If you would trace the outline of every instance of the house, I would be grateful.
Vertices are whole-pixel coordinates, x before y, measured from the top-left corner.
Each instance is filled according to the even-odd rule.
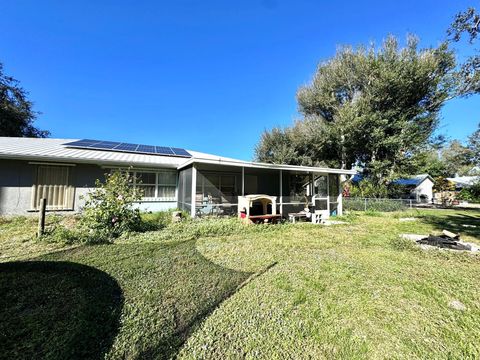
[[[456,176],[451,178],[447,178],[448,182],[449,181],[456,185],[455,186],[456,190],[460,190],[464,188],[467,188],[480,181],[480,176]]]
[[[434,179],[430,175],[426,174],[421,174],[406,178],[398,179],[393,181],[394,184],[400,185],[405,188],[405,197],[409,198],[414,199],[418,202],[422,202],[426,203],[431,202],[433,197],[433,193]]]
[[[245,161],[176,148],[94,140],[18,138],[0,137],[0,214],[25,214],[38,211],[41,198],[47,198],[47,211],[80,211],[84,203],[82,196],[94,187],[96,179],[104,179],[105,174],[115,169],[130,169],[136,179],[133,185],[143,189],[144,197],[137,207],[146,211],[156,211],[177,208],[187,211],[193,216],[208,214],[236,214],[238,210],[238,196],[253,194],[264,194],[276,197],[276,213],[286,217],[291,212],[299,211],[307,205],[313,205],[332,214],[342,214],[342,198],[340,180],[341,174],[355,174],[354,170],[271,164]],[[316,204],[310,203],[313,197]]]

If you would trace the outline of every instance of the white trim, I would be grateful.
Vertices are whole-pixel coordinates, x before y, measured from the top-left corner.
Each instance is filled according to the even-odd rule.
[[[245,169],[246,168],[242,167],[242,196],[245,196],[245,178],[244,180],[245,174]]]
[[[280,208],[280,215],[284,216],[283,215],[283,170],[279,169],[280,187],[279,200]]]
[[[272,164],[256,162],[251,162],[228,160],[217,159],[217,160],[197,158],[192,158],[177,167],[178,170],[195,163],[208,164],[242,167],[259,168],[279,170],[293,170],[306,172],[325,173],[346,174],[350,174],[354,175],[358,172],[355,170],[336,169],[330,168],[314,167],[287,165]]]
[[[342,181],[340,175],[338,178],[338,185],[339,193],[337,199],[337,216],[342,216],[343,214],[343,196]]]
[[[196,190],[197,174],[197,170],[195,164],[193,164],[192,169],[192,175],[191,194],[191,216],[193,219],[196,215]]]

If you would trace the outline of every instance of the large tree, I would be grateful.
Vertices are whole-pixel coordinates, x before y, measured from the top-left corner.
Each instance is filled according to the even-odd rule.
[[[462,176],[471,174],[474,170],[475,164],[473,160],[473,153],[469,146],[464,146],[459,140],[452,140],[445,146],[439,149],[431,147],[424,151],[415,154],[412,162],[412,166],[409,170],[410,175],[411,174],[427,173],[433,177],[452,177],[456,175]]]
[[[12,77],[5,75],[3,71],[3,66],[0,62],[0,136],[15,137],[45,137],[49,135],[49,131],[40,130],[33,125],[38,113],[34,111],[32,102],[27,99],[28,93],[22,88],[17,80]]]
[[[469,43],[473,44],[480,33],[480,14],[473,7],[457,14],[452,24],[448,30],[449,40],[456,42],[460,41],[463,35],[466,35]],[[460,95],[468,96],[476,93],[480,93],[480,54],[478,50],[475,54],[469,57],[464,64],[462,64],[459,74],[459,78],[461,82],[458,91]]]
[[[442,106],[451,94],[453,83],[450,75],[455,65],[454,57],[445,44],[435,48],[419,50],[416,37],[408,36],[406,48],[400,48],[397,39],[390,35],[379,50],[373,46],[354,49],[347,47],[341,48],[333,58],[319,65],[311,83],[300,88],[297,94],[300,113],[304,116],[290,129],[284,129],[279,134],[265,132],[256,149],[257,159],[263,161],[275,161],[275,148],[269,147],[263,139],[269,138],[271,143],[277,143],[274,139],[280,135],[288,138],[294,149],[288,153],[295,154],[302,163],[310,165],[323,164],[348,168],[358,164],[375,180],[381,182],[386,181],[407,166],[415,152],[427,144],[438,124],[438,114]]]
[[[476,167],[480,168],[480,125],[479,123],[477,130],[470,135],[468,139],[468,146],[472,154],[472,160]]]

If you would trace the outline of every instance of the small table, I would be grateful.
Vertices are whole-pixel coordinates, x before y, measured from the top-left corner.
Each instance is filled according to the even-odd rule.
[[[252,222],[257,224],[262,223],[268,222],[271,223],[276,223],[281,217],[281,215],[279,214],[269,214],[267,215],[253,215],[248,217],[248,219]]]
[[[288,214],[290,222],[295,223],[297,218],[300,219],[305,218],[306,220],[307,216],[307,213],[303,212],[304,213],[290,213]]]

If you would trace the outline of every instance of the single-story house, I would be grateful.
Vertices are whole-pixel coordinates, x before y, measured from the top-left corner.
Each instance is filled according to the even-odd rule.
[[[470,187],[474,184],[480,181],[480,176],[456,176],[451,178],[447,178],[448,182],[449,181],[456,185],[455,186],[456,190],[461,190],[461,189]]]
[[[284,216],[303,209],[307,203],[332,214],[342,214],[342,196],[340,175],[356,174],[354,170],[273,164],[245,161],[177,148],[143,145],[106,141],[67,139],[52,139],[0,137],[0,214],[25,214],[38,211],[41,198],[47,198],[47,211],[80,211],[84,203],[82,196],[94,187],[96,179],[104,179],[105,174],[115,169],[130,169],[137,180],[133,185],[144,189],[144,197],[138,205],[144,211],[156,211],[177,208],[187,211],[193,216],[208,214],[236,214],[238,210],[238,197],[251,194],[264,194],[276,197],[276,213]]]
[[[411,177],[398,179],[393,181],[394,184],[400,185],[406,189],[405,196],[409,198],[414,199],[418,202],[422,202],[426,203],[431,202],[433,197],[433,193],[434,179],[430,175],[426,174],[419,174]]]

